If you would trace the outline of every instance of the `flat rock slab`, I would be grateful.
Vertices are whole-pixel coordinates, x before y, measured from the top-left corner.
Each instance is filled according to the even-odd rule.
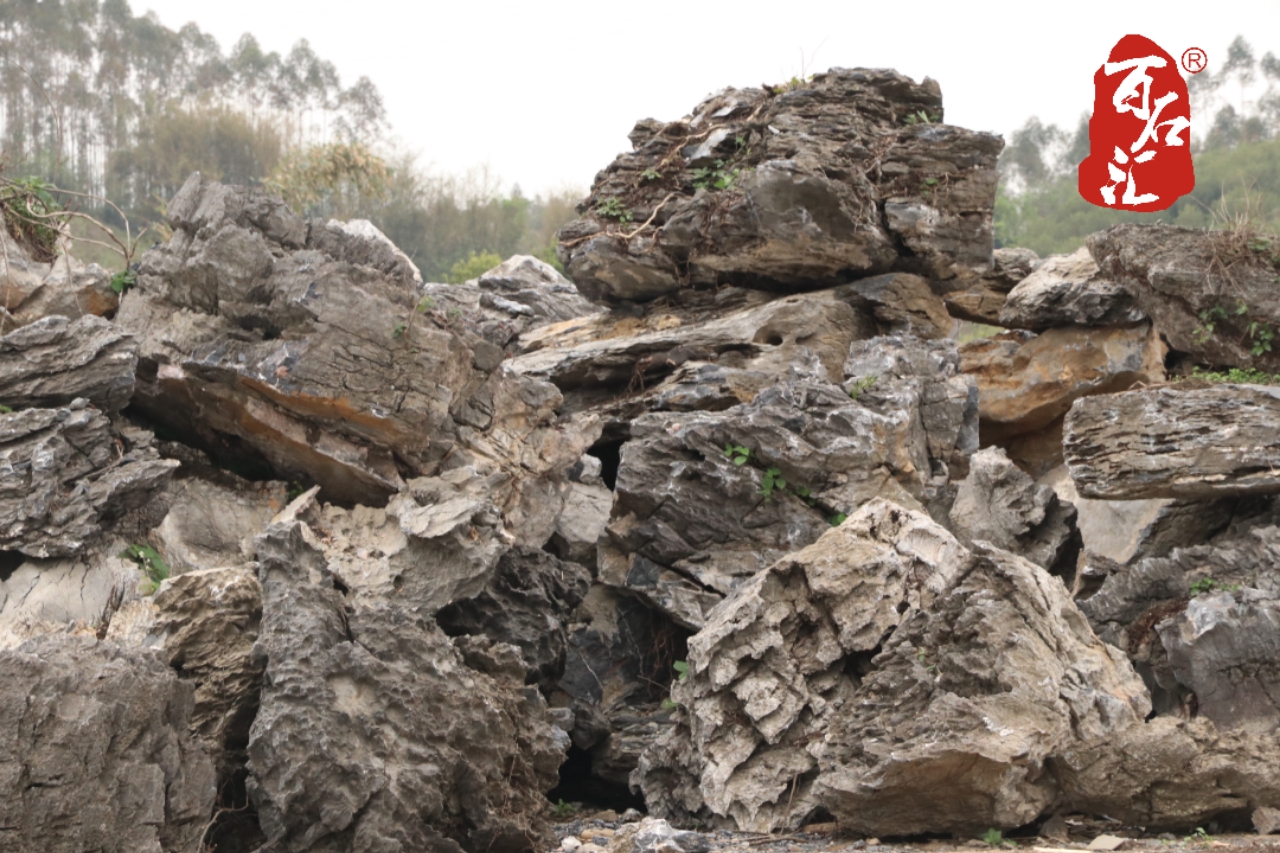
[[[1280,493],[1280,446],[1275,427],[1280,420],[1280,387],[1226,384],[1199,388],[1160,387],[1077,400],[1065,419],[1064,446],[1065,461],[1081,496],[1123,500],[1155,498],[1205,498]]]

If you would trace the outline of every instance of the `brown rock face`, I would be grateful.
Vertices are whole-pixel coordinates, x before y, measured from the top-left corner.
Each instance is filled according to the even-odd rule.
[[[1280,390],[1269,386],[1218,385],[1184,390],[1174,386],[1101,396],[1078,401],[1065,419],[1064,450],[1068,467],[1080,493],[1091,498],[1124,499],[1161,498],[1208,498],[1280,493],[1280,449],[1275,445],[1276,424],[1280,416]]]
[[[938,293],[957,288],[990,266],[998,138],[941,124],[941,93],[932,79],[919,84],[891,70],[833,69],[795,90],[728,89],[707,99],[688,117],[671,123],[643,120],[630,135],[635,148],[602,171],[580,211],[586,216],[561,231],[559,252],[569,274],[589,298],[608,301],[647,301],[687,286],[733,281],[795,291],[894,269],[928,276]]]

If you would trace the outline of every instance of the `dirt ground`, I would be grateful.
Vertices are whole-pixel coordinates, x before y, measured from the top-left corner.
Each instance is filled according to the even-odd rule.
[[[1069,817],[1048,831],[1058,837],[989,837],[988,841],[977,839],[865,839],[842,835],[835,824],[811,825],[806,831],[785,835],[766,835],[710,829],[701,833],[711,853],[871,853],[979,853],[983,851],[1015,853],[1074,853],[1078,851],[1118,851],[1128,853],[1163,851],[1184,853],[1280,853],[1280,833],[1267,836],[1241,833],[1213,834],[1203,829],[1190,833],[1144,833],[1140,828]],[[629,850],[613,849],[614,836],[633,814],[619,816],[612,812],[576,815],[570,820],[555,824],[556,836],[563,841],[571,836],[582,843],[573,853],[633,853]],[[570,844],[550,853],[566,853]]]

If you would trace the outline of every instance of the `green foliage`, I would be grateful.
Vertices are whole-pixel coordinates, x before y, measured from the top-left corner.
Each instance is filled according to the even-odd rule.
[[[14,410],[10,407],[4,404],[0,404],[0,414],[6,414],[13,413]]]
[[[1195,596],[1216,591],[1224,591],[1233,592],[1239,590],[1239,585],[1226,585],[1221,583],[1210,577],[1205,577],[1194,582],[1190,585],[1189,590],[1191,596]]]
[[[783,94],[787,92],[808,88],[812,81],[814,75],[804,75],[794,76],[782,84],[766,87],[773,95]]]
[[[473,251],[465,260],[460,260],[452,266],[446,278],[449,283],[463,283],[469,280],[477,278],[502,263],[502,259],[498,254],[488,251],[477,253]]]
[[[854,400],[858,400],[861,394],[870,388],[877,382],[879,377],[873,374],[860,378],[849,391],[849,396]]]
[[[567,819],[572,817],[577,814],[578,808],[575,804],[567,802],[561,799],[552,807],[553,816],[560,819]]]
[[[148,579],[144,594],[150,595],[159,587],[160,583],[170,576],[169,568],[157,551],[149,546],[135,544],[129,546],[118,555],[122,558],[128,559],[136,563],[142,568]]]
[[[388,198],[393,175],[390,166],[368,146],[360,142],[338,142],[310,146],[287,155],[264,182],[267,189],[280,195],[294,209],[307,215],[348,219],[368,204],[384,201]]]
[[[787,482],[782,475],[780,469],[771,466],[764,471],[760,493],[767,501],[771,501],[772,493],[776,490],[785,490],[787,486]]]
[[[110,288],[118,295],[122,295],[137,284],[137,272],[131,268],[127,268],[114,274],[110,281]]]
[[[1208,833],[1204,827],[1197,827],[1193,832],[1184,838],[1184,842],[1191,843],[1197,843],[1207,845],[1212,844],[1212,836]]]
[[[902,120],[903,126],[910,126],[920,124],[930,124],[935,123],[941,120],[940,114],[931,114],[922,109],[915,112],[907,115]]]
[[[599,200],[595,208],[597,214],[603,217],[615,219],[621,224],[625,224],[633,220],[633,216],[630,210],[626,208],[622,200],[616,197],[611,197]]]
[[[1275,335],[1275,331],[1269,323],[1254,321],[1247,328],[1247,333],[1252,343],[1250,352],[1255,356],[1261,356],[1271,351]]]
[[[21,179],[0,179],[0,215],[10,236],[30,252],[34,260],[49,263],[56,258],[60,233],[59,228],[63,206],[53,197],[53,187],[39,178],[32,177]]]
[[[982,834],[981,839],[986,844],[991,847],[999,847],[1005,844],[1001,830],[990,828]]]
[[[1193,368],[1191,378],[1217,383],[1240,384],[1280,385],[1280,374],[1269,374],[1263,371],[1252,369],[1230,368],[1225,371],[1209,371],[1198,366]]]
[[[391,337],[394,339],[398,339],[405,334],[408,328],[408,323],[398,323],[393,328]]]
[[[726,444],[724,455],[730,458],[734,465],[740,466],[745,464],[748,460],[751,454],[750,449],[744,446],[738,446],[731,444]]]
[[[710,167],[700,167],[693,170],[692,185],[698,189],[707,189],[724,190],[732,188],[737,180],[742,170],[738,168],[730,168],[726,166],[726,161],[720,159],[715,161],[715,165]]]
[[[662,176],[661,172],[653,168],[648,168],[643,171],[641,175],[641,181],[648,182],[660,180]]]
[[[424,295],[417,304],[416,309],[417,313],[424,313],[428,310],[434,308],[436,304],[433,298],[428,295]]]
[[[847,514],[842,512],[835,515],[827,520],[832,527],[837,527],[845,522],[848,518]]]
[[[677,680],[683,682],[687,680],[689,672],[689,669],[687,661],[679,660],[675,660],[672,665],[673,670],[677,673]]]

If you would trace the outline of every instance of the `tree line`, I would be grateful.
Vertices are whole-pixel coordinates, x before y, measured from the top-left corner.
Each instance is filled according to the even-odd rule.
[[[301,40],[286,55],[267,51],[247,32],[227,53],[194,23],[170,31],[152,13],[135,17],[127,0],[0,0],[0,179],[28,179],[94,197],[58,196],[118,230],[128,218],[134,233],[151,225],[160,237],[165,205],[193,170],[224,182],[262,186],[284,195],[302,214],[371,219],[413,258],[428,279],[442,280],[472,259],[527,251],[553,261],[554,232],[571,218],[579,193],[570,189],[544,198],[526,198],[516,186],[504,193],[497,178],[481,168],[462,176],[438,175],[420,167],[415,157],[388,144],[386,112],[378,89],[366,76],[345,87],[335,67]],[[87,233],[84,220],[73,220],[73,233]]]
[[[1197,187],[1162,213],[1146,213],[1106,210],[1082,200],[1077,189],[1077,166],[1089,153],[1088,113],[1083,114],[1074,130],[1067,131],[1033,117],[1012,133],[999,161],[1000,180],[995,209],[996,246],[1023,246],[1044,254],[1070,252],[1080,247],[1089,234],[1122,222],[1163,222],[1197,228],[1230,225],[1248,221],[1256,226],[1280,229],[1280,60],[1269,51],[1259,59],[1243,36],[1236,37],[1228,48],[1226,59],[1215,73],[1208,70],[1187,78],[1193,113],[1202,129],[1190,138]]]

